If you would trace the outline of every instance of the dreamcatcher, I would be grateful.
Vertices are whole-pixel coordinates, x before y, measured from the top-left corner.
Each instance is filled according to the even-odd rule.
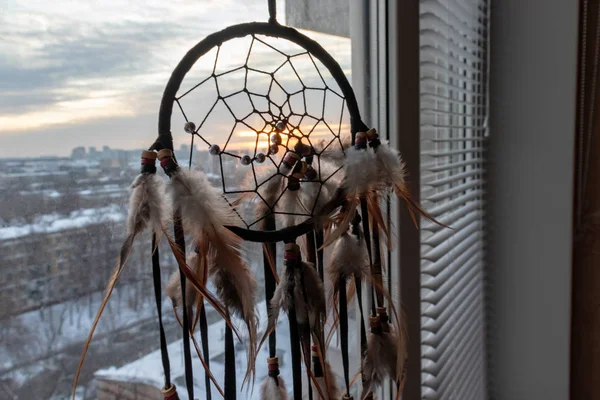
[[[88,339],[85,351],[106,302],[124,267],[136,237],[148,230],[152,236],[152,262],[165,384],[163,389],[164,399],[179,399],[170,376],[170,366],[161,313],[161,287],[158,242],[166,239],[179,267],[166,286],[183,330],[185,377],[189,400],[194,398],[191,341],[204,367],[208,400],[213,384],[225,399],[236,399],[235,343],[243,327],[248,363],[242,382],[253,386],[255,363],[267,362],[269,374],[259,387],[262,400],[289,399],[286,384],[280,375],[276,342],[277,320],[285,315],[289,321],[293,398],[342,399],[352,399],[351,385],[361,379],[360,399],[372,398],[374,390],[387,378],[395,382],[398,395],[402,392],[407,340],[401,318],[383,284],[382,247],[392,243],[380,202],[392,191],[416,214],[428,217],[409,196],[401,156],[361,121],[355,96],[340,66],[320,45],[299,32],[276,22],[275,0],[269,0],[270,22],[235,25],[210,35],[191,49],[176,67],[166,87],[160,107],[158,137],[149,150],[142,153],[141,172],[132,185],[126,238],[114,273]],[[225,321],[225,369],[223,389],[210,371],[206,303],[213,307]],[[256,301],[257,281],[242,252],[243,241],[263,243],[264,285],[268,322],[261,332]],[[361,369],[353,378],[349,369],[348,306],[355,303],[359,312]],[[182,130],[192,137],[188,169],[179,164],[174,155],[171,122],[182,118]],[[218,172],[221,187],[217,190],[205,172],[193,170],[194,140],[204,146]],[[344,384],[340,387],[327,354],[334,333],[340,344]],[[242,40],[246,42],[241,65],[227,65],[226,45]],[[206,121],[220,107],[234,125],[216,132]],[[255,64],[253,55],[262,48],[274,53],[282,61],[276,65]],[[214,89],[214,98],[201,104],[188,102],[194,92],[209,86]],[[276,243],[284,243],[283,265],[277,266]],[[270,352],[267,360],[257,360],[258,351],[264,343]],[[156,160],[169,178],[166,182],[156,175]],[[212,66],[198,72],[191,68],[209,59]],[[362,302],[364,287],[369,288],[369,312]],[[302,59],[314,72],[311,79],[299,65]],[[330,99],[341,105],[331,120]],[[235,144],[240,137],[251,138],[249,147]],[[198,326],[201,344],[194,338]],[[349,117],[349,127],[344,126],[344,116]],[[286,76],[296,81],[294,89]],[[205,112],[195,116],[202,106]]]

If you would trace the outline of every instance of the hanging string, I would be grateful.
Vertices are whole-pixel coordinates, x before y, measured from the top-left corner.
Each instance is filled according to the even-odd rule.
[[[263,261],[265,285],[265,294],[267,313],[269,313],[270,304],[276,289],[276,280],[272,268],[276,270],[276,243],[270,242],[265,244],[263,256]],[[276,330],[273,330],[269,335],[269,357],[272,358],[276,357]],[[275,216],[271,213],[264,221],[263,227],[265,231],[272,231],[276,229],[276,225]]]
[[[377,229],[373,229],[372,235],[373,253],[373,268],[372,272],[373,278],[377,284],[383,288],[382,268],[381,253],[381,248],[380,244],[379,233]],[[383,307],[384,303],[383,294],[380,289],[376,291],[377,306]]]
[[[315,236],[315,242],[317,250],[317,269],[322,282],[324,280],[324,255],[323,250],[324,234],[322,229],[316,231]]]
[[[183,327],[183,341],[184,357],[185,379],[189,399],[194,399],[193,375],[190,344],[189,317],[186,309],[185,311],[186,299],[186,277],[181,267],[179,270],[180,276],[182,299],[182,303],[184,307],[182,329]],[[182,223],[180,211],[176,210],[174,217],[174,233],[175,241],[185,258],[185,240]]]
[[[368,208],[366,198],[362,197],[360,201],[361,207],[361,216],[363,229],[363,233],[367,250],[370,268],[372,273],[373,267],[373,258],[371,248],[371,239],[369,223],[368,218]],[[370,294],[371,296],[371,311],[372,315],[376,315],[376,305],[374,295],[374,289],[372,289]]]
[[[315,244],[315,234],[314,230],[309,232],[305,235],[307,260],[310,263],[314,264],[315,268],[317,267],[317,252]],[[310,385],[311,378],[310,373],[311,368],[311,364],[309,361],[306,368],[307,376],[307,381],[309,382],[308,389],[308,399],[311,400],[313,399],[312,385]],[[308,346],[310,349],[310,329],[307,336],[309,341]],[[316,321],[317,324],[321,325],[321,321]],[[321,331],[321,329],[318,330]]]
[[[311,377],[311,364],[310,360],[311,348],[311,333],[310,316],[309,320],[297,327],[300,334],[300,338],[301,348],[304,359],[306,370],[308,387],[307,391],[309,399],[312,400],[312,386],[310,385]],[[300,282],[304,304],[309,304],[308,294],[307,296],[306,286],[303,273],[300,277]],[[300,253],[298,253],[299,257],[296,262],[295,268],[298,268],[301,261]],[[313,254],[310,258],[314,258],[314,250]],[[311,268],[313,267],[307,266],[304,268]]]
[[[277,15],[276,8],[276,0],[268,0],[269,18],[269,23],[277,23],[276,18],[276,13]]]
[[[295,307],[293,303],[294,295],[294,283],[289,285],[288,295],[292,300],[292,305],[288,313],[288,317],[290,334],[290,345],[292,361],[293,393],[294,400],[302,400],[302,391],[301,348],[298,323],[297,322]],[[298,255],[295,251],[296,244],[294,242],[285,244],[284,264],[288,282],[294,282],[294,270],[298,261]]]
[[[232,328],[225,322],[225,366],[224,389],[224,400],[235,400],[237,391],[236,386],[235,350]]]
[[[341,278],[338,283],[339,291],[340,324],[340,339],[344,377],[346,388],[346,395],[350,393],[349,364],[348,334],[348,321],[346,287],[345,279]]]
[[[365,354],[367,347],[367,340],[365,324],[364,315],[363,305],[362,290],[362,282],[359,276],[355,276],[355,281],[357,301],[360,315],[360,338],[361,354]],[[360,216],[357,214],[355,218],[352,222],[352,228],[351,233],[357,238],[360,244],[362,238],[359,226],[361,221]]]
[[[159,324],[160,348],[161,352],[161,359],[165,378],[164,389],[169,389],[171,386],[170,364],[166,339],[162,317],[161,283],[161,279],[159,251],[157,245],[156,238],[156,234],[152,234],[152,261],[153,275],[154,291],[157,311]]]
[[[201,338],[202,350],[207,369],[205,372],[205,377],[206,399],[211,400],[212,396],[211,390],[211,381],[209,372],[210,364],[209,340],[208,333],[208,326],[206,312],[206,308],[203,302],[202,302],[200,310],[200,317],[199,326]]]

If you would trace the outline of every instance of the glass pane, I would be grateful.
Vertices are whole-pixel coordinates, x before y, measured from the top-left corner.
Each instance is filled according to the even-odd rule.
[[[0,379],[9,399],[68,399],[83,346],[115,264],[123,239],[130,184],[139,172],[140,152],[154,142],[160,99],[171,72],[188,50],[208,34],[236,23],[268,20],[267,0],[244,0],[188,2],[138,1],[77,2],[68,0],[25,2],[10,0],[4,5],[0,36],[2,99],[0,103],[0,270]],[[315,132],[310,136],[319,141],[349,134],[349,119],[337,87],[320,64],[301,49],[275,39],[256,36],[247,64],[253,68],[247,72],[235,69],[243,62],[253,38],[242,38],[222,47],[217,61],[216,49],[201,58],[180,88],[181,104],[198,127],[206,116],[204,142],[196,136],[193,144],[184,129],[185,118],[177,106],[173,111],[172,128],[178,160],[187,167],[191,155],[193,168],[203,170],[215,186],[230,192],[248,185],[248,167],[241,164],[240,157],[268,153],[268,135],[277,119],[287,119],[289,141],[294,130]],[[77,399],[96,399],[99,392],[130,391],[139,393],[140,399],[158,398],[163,379],[152,277],[150,237],[139,237],[126,267],[98,325],[84,364],[77,391]],[[183,397],[185,387],[181,354],[181,331],[169,301],[164,294],[162,306],[174,381]],[[223,322],[213,309],[207,310],[211,343],[211,366],[216,379],[223,385]],[[329,51],[350,79],[350,39],[302,30]],[[264,300],[262,247],[250,244],[244,249],[259,282],[258,295]],[[287,341],[287,318],[280,318],[282,372],[290,390],[292,386]],[[163,286],[175,268],[175,261],[163,242],[159,247]],[[194,353],[196,397],[204,397],[204,372]],[[264,347],[257,361],[257,384],[267,375]],[[245,371],[245,350],[240,343],[236,348],[238,372]],[[209,144],[217,144],[229,153],[218,157],[209,156]],[[213,71],[221,76],[187,92]],[[285,6],[280,0],[278,20],[285,22]],[[266,318],[265,303],[258,303],[262,323]],[[270,46],[281,48],[291,59],[282,56]],[[280,163],[283,154],[273,154],[274,163]],[[257,399],[260,391],[255,387],[251,399]],[[240,93],[246,79],[248,91]],[[305,98],[295,94],[302,88]],[[260,92],[270,85],[270,92]]]

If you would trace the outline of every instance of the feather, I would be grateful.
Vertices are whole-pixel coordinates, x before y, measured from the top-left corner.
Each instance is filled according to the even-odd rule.
[[[188,255],[186,263],[195,273],[200,278],[200,282],[205,286],[207,281],[206,261],[205,252],[194,250]],[[203,305],[203,299],[191,282],[186,281],[186,307],[190,320],[195,321],[192,325],[192,331],[194,331],[198,315],[194,318],[193,308],[195,305],[198,312]],[[173,306],[177,308],[181,306],[182,300],[180,278],[180,274],[177,269],[172,274],[166,286],[166,292],[173,304]]]
[[[272,358],[268,358],[268,375],[260,386],[260,400],[288,400],[288,395],[284,381],[279,375],[279,366],[277,356]]]
[[[322,361],[319,353],[318,346],[312,345],[312,355],[314,378],[311,382],[313,392],[318,393],[318,398],[326,400],[338,400],[342,395],[337,383],[337,378],[330,364],[326,361]]]
[[[369,274],[369,265],[367,257],[366,249],[363,238],[359,239],[350,233],[346,232],[339,237],[334,243],[331,253],[330,262],[326,268],[329,279],[332,283],[339,282],[340,279],[350,279],[354,277],[362,277]]]
[[[282,274],[280,277],[280,282],[271,301],[270,310],[270,320],[269,325],[275,325],[277,319],[281,311],[288,313],[293,307],[296,312],[296,317],[298,324],[304,324],[308,323],[313,327],[320,313],[325,313],[325,298],[323,292],[323,286],[316,270],[312,264],[304,262],[300,262],[298,266],[294,267],[291,273]]]
[[[283,380],[280,376],[274,377],[267,376],[261,385],[260,390],[260,400],[288,400],[288,395],[287,390],[285,384]]]
[[[268,326],[259,345],[259,349],[270,333],[275,329],[279,315],[282,311],[287,314],[294,310],[301,334],[305,336],[302,332],[308,331],[308,337],[302,337],[306,344],[306,339],[310,340],[310,334],[315,332],[315,337],[321,337],[319,322],[325,314],[326,304],[322,282],[313,264],[300,261],[300,251],[297,244],[286,244],[285,261],[285,273],[280,276],[280,280],[269,306]],[[310,348],[304,348],[305,360],[309,358]]]
[[[358,132],[356,138],[356,146],[349,149],[346,153],[346,159],[344,167],[344,177],[342,185],[345,191],[347,201],[336,218],[337,222],[336,228],[332,230],[324,242],[324,246],[328,246],[339,237],[348,230],[350,223],[354,217],[361,198],[367,196],[371,189],[374,188],[378,181],[377,161],[373,149],[363,147],[366,140],[366,134],[363,132]]]
[[[374,129],[367,132],[376,159],[377,171],[377,189],[380,191],[391,189],[395,192],[399,199],[403,200],[407,206],[415,225],[418,226],[417,216],[421,216],[435,223],[444,227],[449,227],[441,223],[423,209],[412,197],[409,190],[406,179],[407,174],[406,167],[398,150],[392,148],[386,140],[380,141],[378,135]]]
[[[169,212],[163,195],[164,191],[164,182],[154,174],[142,173],[135,178],[131,186],[132,190],[129,200],[129,204],[127,222],[127,234],[138,234],[149,227],[153,233],[160,235],[166,225]]]
[[[406,168],[399,152],[395,149],[391,147],[387,141],[383,140],[379,144],[374,151],[376,158],[377,170],[378,174],[377,179],[378,184],[383,188],[406,185]]]
[[[199,171],[184,170],[179,168],[175,168],[171,172],[171,179],[167,187],[167,191],[173,203],[173,207],[180,210],[184,231],[190,234],[197,247],[207,249],[208,273],[212,279],[221,300],[234,315],[238,315],[245,321],[249,333],[248,366],[247,376],[253,376],[256,345],[257,318],[255,311],[255,294],[257,285],[254,275],[241,253],[241,239],[226,229],[225,225],[232,224],[235,219],[235,213],[228,207],[223,205],[222,199],[208,180],[205,174]]]
[[[360,149],[353,147],[347,151],[346,161],[344,167],[344,180],[343,184],[349,198],[355,198],[365,194],[377,183],[378,173],[375,155],[374,151],[370,148],[364,149]]]
[[[367,351],[362,359],[363,381],[363,390],[361,395],[361,399],[365,398],[369,392],[373,391],[380,386],[386,377],[393,379],[398,382],[402,372],[398,370],[398,359],[404,360],[406,345],[406,338],[402,331],[398,332],[390,326],[383,328],[380,316],[370,316],[371,331],[368,338]],[[389,325],[386,321],[384,324]]]
[[[299,193],[300,202],[307,207],[310,213],[314,215],[326,207],[335,197],[338,189],[342,183],[343,173],[342,168],[324,160],[319,161],[319,168],[317,178],[314,182],[306,181],[301,182],[301,189]],[[331,222],[329,215],[324,215],[316,219],[316,226],[323,229],[327,228]]]
[[[378,232],[382,233],[385,240],[386,245],[389,250],[393,250],[392,234],[386,223],[387,219],[383,212],[383,207],[381,207],[380,200],[381,194],[376,191],[371,191],[367,196],[366,200],[368,213],[369,215],[372,228],[372,232]]]
[[[72,394],[74,399],[75,392],[82,367],[94,333],[101,316],[131,253],[135,238],[149,227],[158,239],[163,231],[166,221],[165,203],[162,196],[163,188],[162,180],[155,176],[155,167],[156,153],[145,150],[142,154],[142,173],[135,178],[131,186],[132,191],[130,195],[126,231],[126,237],[122,245],[118,262],[107,285],[105,293],[93,322],[84,346],[74,381]]]

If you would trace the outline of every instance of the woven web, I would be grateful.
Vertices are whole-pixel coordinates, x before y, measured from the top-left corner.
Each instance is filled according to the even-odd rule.
[[[349,134],[348,118],[344,96],[329,72],[313,55],[289,41],[253,35],[223,43],[201,58],[186,77],[175,100],[182,117],[181,127],[192,121],[195,129],[187,130],[191,137],[189,164],[208,171],[213,183],[221,185],[225,199],[235,211],[244,226],[249,229],[258,229],[258,223],[271,213],[308,218],[316,213],[324,184],[340,171],[341,166],[329,164],[325,169],[325,153],[343,152],[342,138]],[[314,179],[300,178],[300,190],[310,190],[314,194],[309,201],[286,203],[290,171],[281,166],[287,153],[295,153],[316,171]],[[212,150],[212,154],[207,154],[208,160],[193,160],[194,140],[200,150]],[[312,156],[301,155],[299,144],[311,147]],[[282,142],[274,153],[271,141],[278,134]],[[254,211],[257,202],[262,202],[266,211],[257,216]],[[274,179],[281,183],[268,185]],[[175,115],[173,125],[177,127]]]

